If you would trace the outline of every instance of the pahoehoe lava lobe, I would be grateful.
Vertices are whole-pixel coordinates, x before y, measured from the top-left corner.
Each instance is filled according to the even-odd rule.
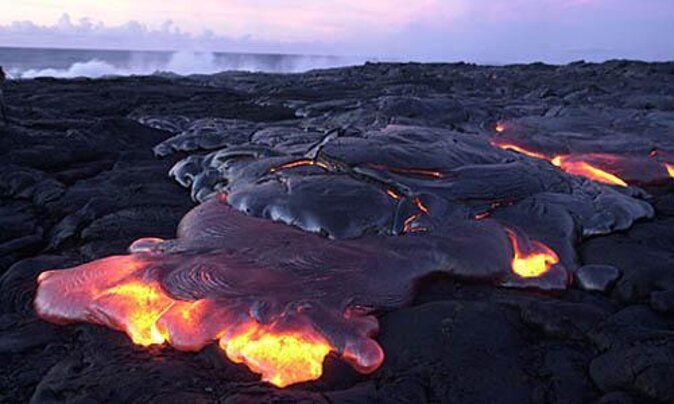
[[[410,299],[416,282],[435,271],[467,277],[518,282],[552,288],[564,288],[567,274],[559,264],[543,270],[548,273],[534,282],[510,273],[515,252],[510,247],[515,232],[505,233],[497,221],[466,221],[457,223],[451,233],[407,235],[403,237],[365,236],[358,240],[331,240],[278,223],[248,216],[231,208],[222,196],[205,202],[187,214],[181,223],[176,240],[140,239],[130,247],[131,255],[110,257],[68,270],[48,271],[40,274],[35,306],[39,316],[54,322],[88,321],[123,330],[139,345],[149,345],[168,342],[179,350],[197,351],[216,339],[232,360],[244,362],[266,380],[281,386],[318,377],[321,371],[304,372],[305,351],[318,348],[321,352],[313,366],[320,366],[325,356],[332,350],[365,374],[374,371],[383,362],[383,351],[372,338],[378,329],[376,318],[368,314],[371,309],[400,306]],[[246,345],[264,338],[290,338],[300,339],[301,354],[284,364],[269,345],[264,352],[245,352]],[[240,351],[230,347],[242,338],[250,338]]]

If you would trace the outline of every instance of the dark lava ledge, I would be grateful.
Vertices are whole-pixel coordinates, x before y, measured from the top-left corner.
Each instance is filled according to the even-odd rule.
[[[394,402],[674,402],[674,184],[651,165],[674,154],[674,65],[614,61],[601,64],[576,63],[562,67],[539,64],[501,67],[464,65],[378,64],[289,75],[227,73],[211,76],[58,80],[44,79],[9,83],[5,89],[12,122],[0,130],[0,402],[237,402],[241,401]],[[345,240],[397,235],[415,230],[450,233],[460,220],[487,212],[496,221],[509,222],[552,247],[575,280],[567,291],[547,292],[503,288],[467,277],[434,276],[423,280],[412,302],[377,311],[381,331],[376,339],[387,355],[382,367],[372,375],[360,375],[335,357],[328,357],[322,379],[281,390],[261,382],[243,366],[230,363],[215,345],[196,353],[134,346],[123,333],[93,325],[54,326],[37,318],[32,305],[38,274],[47,269],[66,268],[110,255],[124,254],[130,242],[142,237],[174,238],[178,221],[195,205],[189,194],[167,175],[168,171],[181,185],[191,187],[192,199],[202,201],[224,189],[232,206],[251,215],[284,222],[330,239]],[[636,187],[617,189],[561,174],[546,162],[487,145],[497,135],[544,153],[617,153],[631,158],[654,157],[631,171]],[[408,221],[420,205],[431,212]],[[496,123],[505,123],[505,133],[496,134]],[[482,164],[496,164],[498,169],[481,171]],[[469,181],[452,181],[456,170]]]

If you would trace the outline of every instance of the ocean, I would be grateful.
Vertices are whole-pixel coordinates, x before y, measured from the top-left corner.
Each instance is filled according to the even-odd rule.
[[[369,60],[364,58],[332,56],[264,54],[228,53],[181,51],[134,51],[112,50],[49,49],[0,47],[0,63],[11,78],[58,77],[62,78],[85,77],[92,78],[115,75],[147,75],[159,72],[169,72],[182,75],[197,74],[209,74],[225,71],[248,71],[282,73],[295,73],[314,69],[338,67],[361,64]]]

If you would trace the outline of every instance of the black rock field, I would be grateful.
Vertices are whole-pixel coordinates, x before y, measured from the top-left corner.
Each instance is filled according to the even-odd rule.
[[[610,61],[599,64],[479,66],[468,64],[374,64],[294,74],[227,72],[214,75],[12,80],[4,86],[10,122],[0,126],[0,403],[69,403],[428,402],[471,403],[674,403],[674,63]],[[234,364],[230,348],[241,327],[254,324],[270,332],[305,330],[330,346],[319,378],[283,382],[251,369],[250,359]],[[163,335],[135,334],[119,281],[152,286],[165,302],[148,328]],[[176,310],[194,306],[188,328]]]

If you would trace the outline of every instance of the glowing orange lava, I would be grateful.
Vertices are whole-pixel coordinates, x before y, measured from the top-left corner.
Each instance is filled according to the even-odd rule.
[[[134,281],[114,287],[100,294],[95,298],[104,300],[109,305],[114,305],[117,311],[123,313],[124,321],[120,325],[136,345],[147,346],[157,344],[162,344],[168,340],[168,335],[157,327],[158,320],[175,304],[174,300],[167,296],[158,284],[145,284],[138,281]]]
[[[544,244],[537,241],[531,241],[529,247],[529,251],[523,251],[514,232],[510,230],[506,230],[509,239],[513,247],[514,255],[511,266],[514,273],[524,278],[533,278],[542,276],[550,270],[553,265],[559,263],[559,259],[556,253]]]
[[[417,208],[422,212],[427,215],[430,215],[428,208],[425,206],[419,197],[415,197],[414,199],[414,203]]]
[[[497,123],[495,127],[495,131],[498,133],[500,133],[504,132],[506,128],[504,124],[500,123]]]
[[[390,171],[394,173],[405,174],[411,174],[415,175],[426,176],[436,178],[444,178],[445,174],[439,171],[430,169],[412,168],[402,168],[390,167],[385,165],[377,164],[368,164],[368,166],[376,169]]]
[[[261,375],[263,380],[280,387],[285,387],[295,383],[314,380],[318,379],[322,374],[323,359],[333,350],[326,339],[313,330],[274,332],[259,324],[251,321],[232,337],[221,339],[219,345],[225,352],[230,360],[236,363],[245,363],[252,371]]]
[[[299,160],[287,163],[270,169],[270,172],[273,173],[283,170],[297,167],[310,166],[316,166],[326,170],[329,169],[328,165],[322,162],[309,159],[302,159],[304,160]]]
[[[552,164],[559,167],[564,171],[570,174],[584,177],[598,182],[625,187],[629,186],[626,182],[619,177],[613,174],[598,168],[584,161],[572,161],[569,156],[558,156],[550,160]]]
[[[511,150],[516,152],[530,157],[542,159],[549,160],[548,156],[544,155],[544,154],[528,150],[520,146],[514,144],[508,143],[503,143],[493,140],[491,142],[492,145],[500,148],[506,150]]]
[[[490,216],[492,212],[486,211],[485,212],[481,212],[474,215],[475,220],[482,220]]]
[[[579,176],[599,182],[624,187],[630,186],[625,181],[616,175],[591,164],[585,160],[592,159],[609,162],[616,159],[615,156],[607,154],[591,154],[575,156],[576,155],[559,155],[552,158],[544,154],[526,149],[520,146],[510,143],[506,143],[492,140],[490,144],[505,150],[511,150],[530,157],[547,160],[567,173],[573,175]]]
[[[74,302],[92,302],[85,310],[55,314],[49,305],[41,305],[38,309],[39,315],[55,320],[61,319],[75,321],[84,317],[89,321],[106,325],[125,332],[134,344],[145,347],[168,343],[177,348],[186,351],[198,351],[214,340],[219,340],[219,345],[233,362],[246,364],[251,371],[261,374],[263,380],[280,387],[284,387],[294,383],[315,380],[322,376],[322,365],[326,355],[335,350],[325,337],[308,324],[300,321],[291,323],[286,319],[283,327],[259,324],[253,320],[221,309],[210,299],[187,301],[172,298],[156,280],[151,280],[141,275],[143,263],[132,256],[107,258],[95,266],[97,276],[89,279],[90,284],[77,283],[75,289],[60,289],[58,280],[66,271],[48,271],[41,274],[38,279],[39,284],[50,284],[49,290],[41,289],[39,300],[54,294],[66,294]]]
[[[235,327],[235,331],[230,331],[227,337],[220,338],[220,346],[226,353],[229,359],[236,363],[244,363],[254,372],[262,375],[262,380],[281,387],[300,382],[315,380],[321,376],[323,360],[333,349],[326,339],[313,330],[275,332],[250,320],[245,326]],[[135,344],[143,346],[157,345],[170,342],[171,332],[163,327],[162,316],[172,317],[172,331],[189,332],[189,328],[198,326],[198,321],[194,318],[202,301],[189,302],[175,301],[164,293],[158,284],[146,284],[136,280],[112,288],[98,295],[96,299],[103,299],[104,305],[113,306],[120,316],[119,327],[123,329]],[[222,329],[226,328],[228,324],[222,324]]]
[[[400,194],[396,191],[393,189],[390,188],[386,190],[386,194],[390,196],[392,199],[396,200],[400,200],[401,198]]]
[[[664,164],[669,176],[669,177],[674,178],[674,164],[668,164],[666,163]]]

